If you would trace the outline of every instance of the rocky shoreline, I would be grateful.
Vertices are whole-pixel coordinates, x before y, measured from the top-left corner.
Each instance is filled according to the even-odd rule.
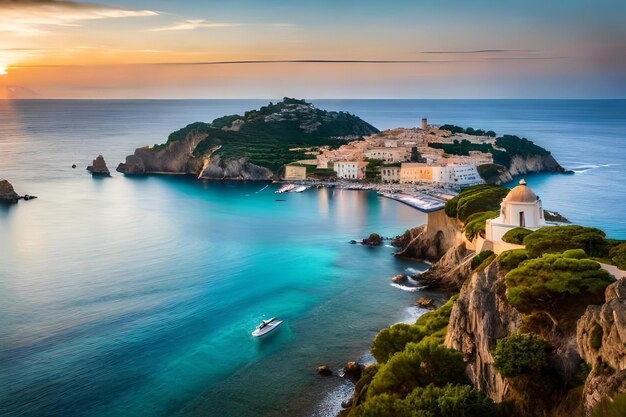
[[[506,415],[525,416],[551,415],[557,417],[578,417],[589,416],[592,409],[602,402],[626,392],[626,311],[626,277],[622,277],[605,289],[604,296],[585,298],[583,303],[572,303],[566,315],[546,321],[512,305],[506,295],[505,277],[508,271],[500,262],[493,261],[484,267],[473,269],[471,263],[476,253],[466,249],[463,223],[441,212],[429,214],[429,224],[408,230],[392,242],[399,247],[396,256],[433,262],[432,268],[413,278],[430,287],[450,293],[460,293],[451,310],[443,346],[463,354],[467,375],[473,387],[508,411]],[[551,346],[546,374],[538,380],[533,376],[504,377],[494,363],[494,351],[497,341],[521,332],[535,332]],[[361,416],[355,409],[364,401],[362,389],[367,390],[367,382],[362,380],[357,383],[354,395],[339,416]]]

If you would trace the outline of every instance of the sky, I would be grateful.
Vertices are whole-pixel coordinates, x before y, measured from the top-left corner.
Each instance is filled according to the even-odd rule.
[[[342,0],[183,0],[134,1],[104,0],[100,3],[52,0],[0,0],[0,98],[274,98],[286,96],[309,98],[626,98],[626,1],[620,0],[410,0],[362,1]]]

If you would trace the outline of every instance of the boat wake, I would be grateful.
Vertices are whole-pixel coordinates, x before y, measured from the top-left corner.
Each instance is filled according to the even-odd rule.
[[[423,290],[427,288],[427,286],[422,286],[404,285],[392,282],[390,285],[401,290],[408,292],[415,292]]]
[[[611,163],[607,164],[585,164],[575,167],[571,168],[575,175],[579,175],[594,169],[613,167],[615,166],[619,166],[619,164]]]
[[[257,194],[263,191],[269,187],[269,184],[267,185],[255,193],[257,193]]]

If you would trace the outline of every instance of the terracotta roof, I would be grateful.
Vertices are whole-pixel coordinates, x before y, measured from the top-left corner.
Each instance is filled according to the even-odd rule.
[[[523,178],[517,186],[512,189],[507,195],[504,200],[506,202],[516,202],[531,203],[537,201],[538,197],[526,184],[525,180]]]

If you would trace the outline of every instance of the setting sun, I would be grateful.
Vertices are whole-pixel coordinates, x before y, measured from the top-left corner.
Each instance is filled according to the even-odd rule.
[[[7,67],[3,65],[0,65],[0,75],[5,75],[9,72],[7,72]]]

